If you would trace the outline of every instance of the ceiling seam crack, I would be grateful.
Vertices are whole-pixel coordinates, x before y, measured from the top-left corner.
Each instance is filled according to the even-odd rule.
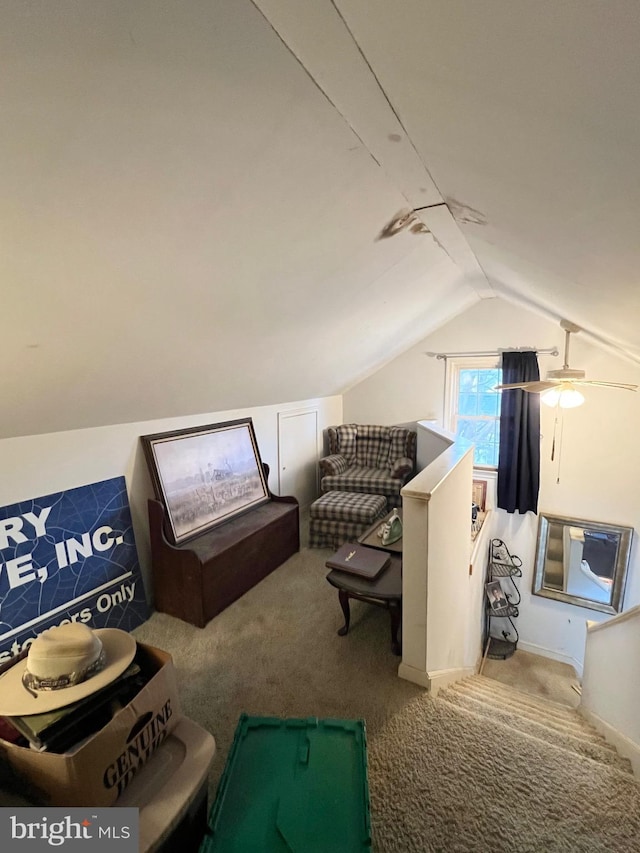
[[[335,0],[330,0],[331,5],[333,6],[367,67],[371,74],[390,109],[404,132],[409,143],[440,196],[445,197],[416,147],[399,113],[394,106],[390,98],[368,59],[363,49],[359,43],[348,23],[338,6]]]
[[[382,164],[371,151],[363,139],[343,112],[329,96],[327,92],[314,77],[304,63],[301,58],[284,39],[276,28],[261,9],[256,0],[251,0],[252,4],[256,9],[274,33],[285,48],[296,61],[301,68],[312,83],[330,105],[341,117],[359,141],[364,149],[379,168],[383,168]]]

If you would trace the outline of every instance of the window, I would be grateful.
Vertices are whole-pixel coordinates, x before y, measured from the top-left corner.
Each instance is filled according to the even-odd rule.
[[[501,392],[492,389],[501,382],[501,370],[495,357],[447,359],[447,395],[445,416],[447,428],[458,437],[462,437],[474,443],[474,466],[497,467],[499,447],[500,405]]]

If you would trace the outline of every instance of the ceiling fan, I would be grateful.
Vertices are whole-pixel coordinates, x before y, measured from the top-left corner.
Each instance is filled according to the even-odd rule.
[[[577,388],[584,386],[602,386],[637,391],[638,385],[585,379],[585,371],[569,368],[569,352],[570,334],[581,331],[580,327],[566,320],[561,320],[560,324],[565,332],[565,347],[563,368],[555,370],[550,370],[544,380],[498,385],[494,390],[503,390],[520,389],[532,393],[540,393],[542,401],[550,406],[558,405],[563,408],[571,408],[581,405],[584,401],[584,397]]]

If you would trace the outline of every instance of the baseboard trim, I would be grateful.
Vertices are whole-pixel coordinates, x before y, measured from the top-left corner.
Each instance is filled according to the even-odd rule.
[[[518,649],[534,654],[568,664],[574,668],[581,679],[583,668],[583,662],[576,659],[569,655],[563,654],[551,649],[522,641],[518,641]]]
[[[414,668],[404,663],[401,663],[398,670],[399,677],[417,684],[427,689],[433,696],[437,695],[438,691],[457,681],[470,677],[476,673],[477,669],[473,667],[462,667],[453,669],[429,672],[429,673]]]
[[[616,748],[620,755],[628,759],[631,763],[634,775],[640,780],[640,745],[631,740],[597,715],[580,705],[578,708],[579,713],[601,733],[607,742]]]
[[[431,692],[433,696],[437,695],[438,691],[447,687],[448,685],[476,674],[476,667],[462,667],[453,669],[437,671],[429,673],[431,684]]]
[[[403,662],[399,664],[398,672],[398,676],[404,679],[430,690],[430,680],[428,674],[422,670],[417,669]]]

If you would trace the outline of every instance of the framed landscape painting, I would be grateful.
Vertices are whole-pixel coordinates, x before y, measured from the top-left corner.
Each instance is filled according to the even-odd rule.
[[[157,498],[163,502],[174,543],[180,544],[270,500],[269,493],[251,419],[243,419],[188,429],[143,436],[141,438]]]

